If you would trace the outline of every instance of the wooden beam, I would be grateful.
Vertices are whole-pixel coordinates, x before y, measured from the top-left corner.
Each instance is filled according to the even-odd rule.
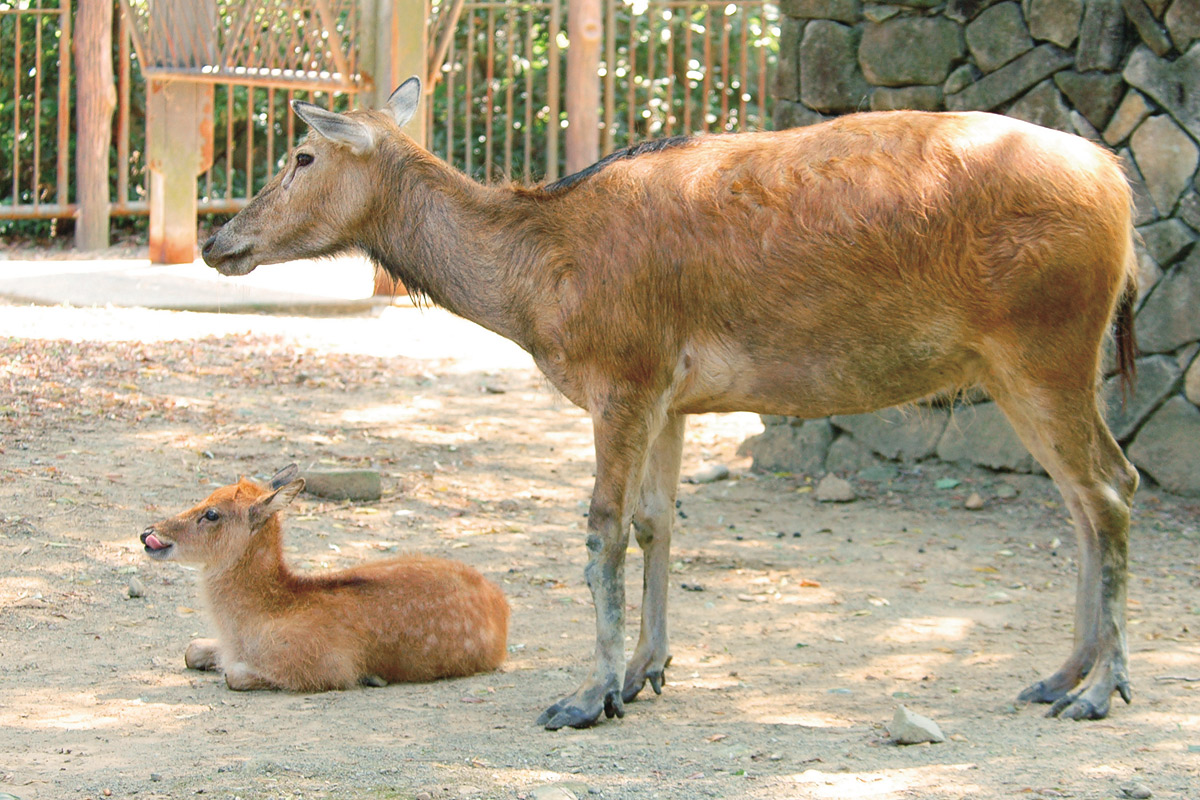
[[[76,75],[76,177],[78,213],[75,229],[75,247],[81,250],[99,250],[109,246],[110,203],[109,180],[109,153],[116,98],[112,57],[113,4],[108,0],[79,0],[75,24],[76,64],[87,66]]]
[[[603,25],[600,0],[568,0],[568,31],[569,47],[567,56],[566,105],[568,124],[566,135],[566,168],[569,173],[577,171],[597,161],[599,157],[600,128],[600,85],[599,70]]]

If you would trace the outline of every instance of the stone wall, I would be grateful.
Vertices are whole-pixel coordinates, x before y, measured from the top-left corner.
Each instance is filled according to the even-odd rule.
[[[1135,191],[1141,285],[1136,326],[1141,352],[1136,396],[1122,405],[1113,378],[1105,382],[1110,426],[1142,473],[1172,491],[1200,497],[1200,247],[1194,247],[1200,228],[1200,195],[1197,191],[1200,132],[1200,0],[898,0],[883,5],[849,0],[783,0],[775,126],[781,128],[811,124],[837,114],[869,109],[990,110],[1088,137],[1119,153]],[[745,443],[758,469],[850,473],[873,466],[879,458],[908,462],[937,457],[1005,470],[1026,471],[1038,469],[994,404],[982,400],[956,409],[933,405],[910,410],[803,422],[785,417],[764,417],[767,432]]]

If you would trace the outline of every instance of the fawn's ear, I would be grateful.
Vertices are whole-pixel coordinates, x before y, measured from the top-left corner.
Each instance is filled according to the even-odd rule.
[[[290,504],[304,487],[306,483],[301,477],[269,494],[262,496],[249,507],[248,515],[251,531],[257,531],[274,514]]]
[[[293,463],[278,471],[268,482],[271,489],[278,489],[288,484],[299,476],[299,470],[297,464]]]

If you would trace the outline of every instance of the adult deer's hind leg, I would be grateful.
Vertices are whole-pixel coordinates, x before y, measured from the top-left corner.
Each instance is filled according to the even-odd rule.
[[[651,447],[633,520],[635,536],[644,554],[643,590],[640,635],[635,651],[626,668],[622,697],[625,702],[633,701],[648,680],[655,694],[660,694],[664,681],[664,670],[670,661],[667,618],[670,540],[674,516],[686,416],[678,415],[669,418]]]
[[[1074,647],[1060,670],[1022,691],[1019,700],[1052,703],[1049,715],[1078,719],[1106,717],[1114,690],[1128,702],[1131,698],[1125,630],[1128,542],[1131,502],[1138,483],[1137,473],[1113,439],[1096,406],[1095,393],[1090,387],[1067,390],[1041,388],[1025,393],[992,390],[994,396],[1029,449],[1054,479],[1073,517],[1079,548]]]

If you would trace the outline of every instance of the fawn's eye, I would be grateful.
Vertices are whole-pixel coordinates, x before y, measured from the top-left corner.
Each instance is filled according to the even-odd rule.
[[[220,518],[220,515],[216,509],[210,508],[203,515],[203,519],[215,522]]]
[[[304,167],[313,163],[314,159],[313,155],[306,153],[298,153],[296,156],[296,163],[298,167]]]

